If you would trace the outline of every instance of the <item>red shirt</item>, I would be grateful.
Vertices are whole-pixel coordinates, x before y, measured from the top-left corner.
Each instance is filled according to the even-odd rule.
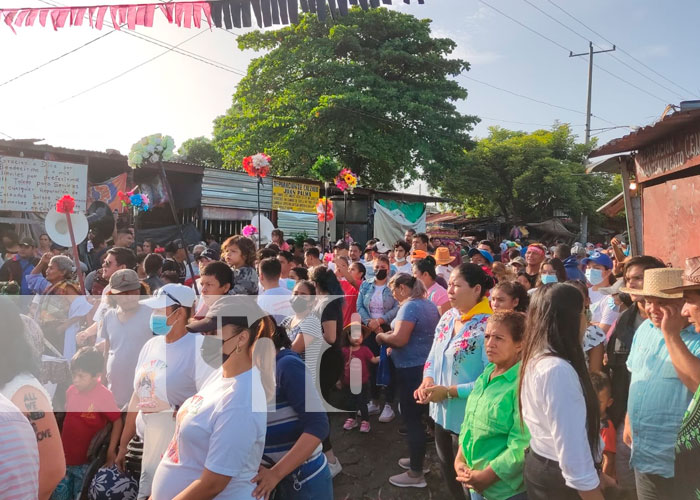
[[[601,427],[600,434],[604,442],[604,452],[616,453],[616,431],[612,422],[609,418],[601,418]]]
[[[80,392],[74,385],[70,386],[66,393],[66,414],[62,431],[62,438],[65,456],[67,465],[82,465],[88,463],[87,452],[92,439],[108,422],[113,422],[122,417],[111,391],[99,382],[94,388],[86,392]]]
[[[363,345],[354,351],[350,351],[350,347],[343,347],[342,351],[344,359],[344,364],[343,385],[350,386],[350,366],[352,358],[356,358],[360,360],[362,364],[362,384],[368,383],[369,379],[369,364],[375,356],[369,348]]]
[[[358,290],[354,287],[345,279],[339,280],[345,296],[343,307],[343,327],[346,326],[352,322],[352,315],[357,312],[356,304],[358,296]]]

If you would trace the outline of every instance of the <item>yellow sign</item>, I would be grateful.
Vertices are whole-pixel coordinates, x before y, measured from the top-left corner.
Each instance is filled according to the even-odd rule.
[[[318,201],[320,189],[318,185],[279,180],[275,179],[273,182],[272,205],[272,210],[312,213],[316,213],[316,205]]]

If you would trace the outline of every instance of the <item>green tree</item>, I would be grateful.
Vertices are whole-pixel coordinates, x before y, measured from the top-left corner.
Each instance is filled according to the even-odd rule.
[[[442,193],[460,201],[468,214],[475,216],[503,215],[509,220],[517,219],[533,221],[553,216],[555,210],[561,210],[577,219],[581,212],[594,217],[595,210],[620,191],[614,185],[614,177],[607,175],[586,175],[584,161],[594,144],[588,146],[577,143],[568,124],[555,123],[551,130],[540,130],[530,133],[508,130],[498,127],[490,127],[488,137],[478,141],[474,149],[465,153],[466,161],[458,165],[442,185]]]
[[[320,155],[333,158],[359,175],[362,185],[385,188],[408,183],[419,176],[435,186],[451,165],[463,158],[463,151],[473,145],[469,133],[477,118],[460,114],[456,109],[454,102],[466,98],[467,92],[451,78],[470,68],[466,61],[447,58],[456,46],[451,39],[431,37],[430,21],[386,9],[356,10],[332,23],[320,23],[314,15],[304,15],[298,24],[275,31],[254,32],[238,37],[239,48],[269,52],[252,61],[233,98],[233,104],[226,114],[215,121],[214,141],[228,168],[238,168],[243,157],[263,150],[272,157],[273,173],[306,176]]]
[[[221,168],[223,164],[222,156],[218,151],[211,140],[203,136],[186,140],[180,147],[177,152],[180,157],[183,161],[194,163],[216,168]]]

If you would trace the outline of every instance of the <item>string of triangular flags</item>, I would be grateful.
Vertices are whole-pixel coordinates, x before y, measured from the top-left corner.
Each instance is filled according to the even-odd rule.
[[[299,11],[316,14],[322,22],[329,14],[333,18],[346,15],[352,6],[358,6],[365,10],[391,4],[393,0],[219,0],[215,1],[195,1],[114,5],[102,5],[66,7],[16,8],[0,8],[0,20],[16,33],[15,28],[33,26],[37,20],[43,28],[49,23],[55,31],[62,27],[87,25],[100,31],[105,23],[105,17],[117,31],[124,27],[133,31],[137,26],[152,27],[156,13],[161,11],[168,23],[187,28],[201,28],[204,19],[210,28],[214,26],[226,29],[252,27],[253,15],[259,28],[275,25],[286,25],[298,22]],[[417,0],[419,4],[423,4],[425,0]],[[403,0],[408,5],[411,0]]]

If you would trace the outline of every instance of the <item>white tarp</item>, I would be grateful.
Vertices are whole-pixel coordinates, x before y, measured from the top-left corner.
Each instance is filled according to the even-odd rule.
[[[403,239],[407,229],[412,228],[417,232],[426,232],[426,212],[425,210],[419,219],[414,223],[408,220],[404,214],[398,209],[390,210],[375,202],[374,205],[374,238],[377,238],[391,246],[397,241]]]

